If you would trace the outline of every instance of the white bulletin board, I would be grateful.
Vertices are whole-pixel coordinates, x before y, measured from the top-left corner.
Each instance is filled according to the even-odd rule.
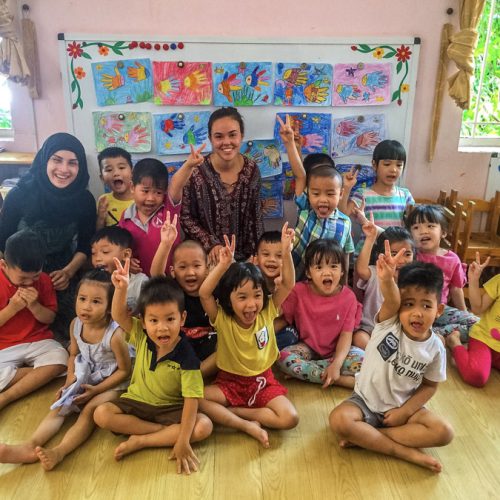
[[[158,121],[155,115],[178,116],[193,113],[211,112],[218,107],[212,98],[222,87],[216,83],[212,89],[211,104],[155,104],[153,94],[147,101],[115,103],[109,98],[103,106],[102,94],[98,103],[96,84],[110,90],[132,78],[134,82],[143,84],[152,71],[155,62],[176,62],[187,68],[190,62],[211,63],[213,75],[225,76],[226,93],[240,92],[254,97],[253,105],[237,106],[245,121],[245,141],[273,139],[277,113],[318,113],[331,115],[332,134],[336,126],[341,138],[352,130],[340,124],[342,118],[358,117],[361,124],[371,123],[374,115],[383,116],[386,138],[398,140],[409,150],[417,74],[420,40],[413,37],[364,39],[358,38],[346,39],[266,40],[182,38],[178,39],[122,36],[73,34],[58,34],[64,94],[69,131],[78,137],[85,146],[91,175],[90,189],[96,197],[104,191],[98,175],[96,137],[94,118],[96,112],[131,113],[146,113],[134,131],[136,137],[145,138],[143,130],[150,118],[153,128],[156,120],[168,130],[166,122]],[[356,147],[349,154],[335,159],[338,164],[370,164],[371,153],[360,155],[373,142],[373,135],[359,136],[341,144]],[[150,150],[132,154],[134,159],[153,156],[164,162],[183,161],[185,154],[158,155],[159,145],[170,147],[169,143],[158,144],[153,131],[150,146],[145,139],[143,147]],[[300,68],[328,71],[331,66],[330,104],[326,105],[326,91],[320,88],[329,77],[307,82]],[[298,105],[288,94],[290,82],[302,82],[309,100]],[[364,83],[338,84],[338,77],[342,72],[347,78],[351,72]],[[225,73],[225,63],[244,62],[239,71]],[[156,84],[151,87],[166,90],[171,82]],[[194,70],[195,84],[206,83]],[[270,96],[264,97],[258,93],[257,89],[270,91]],[[243,72],[245,68],[254,69],[253,78]],[[314,134],[305,139],[314,147]],[[375,95],[383,86],[387,96]],[[105,70],[112,62],[116,67],[113,72]],[[339,97],[343,100],[340,106],[334,103]],[[140,98],[148,98],[149,94],[142,92]],[[362,74],[371,73],[363,81]],[[261,63],[256,70],[252,63]],[[332,154],[332,142],[327,152]]]

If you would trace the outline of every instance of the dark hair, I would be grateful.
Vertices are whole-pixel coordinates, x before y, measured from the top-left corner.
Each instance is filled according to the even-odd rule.
[[[406,227],[410,230],[412,225],[426,222],[429,223],[439,224],[445,233],[448,229],[448,223],[442,207],[438,205],[416,205],[409,214],[406,219]]]
[[[412,286],[419,288],[423,288],[425,291],[436,294],[439,304],[441,301],[441,297],[443,286],[443,273],[441,269],[434,264],[416,261],[415,261],[402,267],[399,272],[398,279],[398,286],[400,289]]]
[[[153,185],[156,189],[166,190],[168,185],[168,173],[167,169],[163,163],[157,159],[153,158],[144,158],[137,162],[132,171],[132,182],[135,187],[138,184],[145,178],[151,178]]]
[[[281,232],[276,230],[272,231],[265,231],[262,235],[258,240],[256,247],[256,253],[258,252],[260,247],[262,243],[281,243]]]
[[[321,165],[328,165],[335,168],[335,163],[331,156],[325,153],[312,153],[305,156],[303,160],[303,165],[307,176],[311,170]]]
[[[324,238],[315,240],[309,244],[306,248],[304,259],[305,269],[307,270],[311,267],[319,263],[324,259],[328,262],[337,263],[341,264],[342,271],[345,275],[347,271],[346,268],[346,263],[345,254],[341,247],[332,239],[322,239]]]
[[[208,258],[208,256],[205,250],[201,244],[201,243],[196,240],[192,240],[188,239],[183,241],[176,246],[173,251],[172,256],[172,264],[175,260],[175,257],[177,253],[181,250],[185,248],[199,248],[202,252],[206,262]]]
[[[116,226],[107,226],[100,229],[95,233],[90,242],[91,246],[100,241],[106,239],[112,244],[117,245],[123,248],[127,249],[132,247],[133,239],[132,235],[129,231],[125,229],[115,225]]]
[[[133,168],[132,159],[130,153],[124,149],[119,147],[108,147],[99,153],[97,158],[99,166],[100,173],[102,174],[102,160],[109,158],[116,158],[123,157],[129,165],[131,169]]]
[[[111,308],[114,291],[114,286],[111,280],[111,274],[105,270],[98,268],[89,271],[83,275],[76,288],[75,295],[75,300],[77,300],[78,294],[81,287],[85,282],[95,282],[99,284],[107,289],[107,309],[109,316],[111,313]]]
[[[241,115],[237,109],[233,107],[223,107],[214,111],[210,116],[208,122],[208,134],[210,138],[212,131],[212,127],[215,121],[223,118],[228,117],[238,122],[240,129],[241,135],[244,136],[244,124],[243,119]]]
[[[335,168],[328,164],[320,164],[311,169],[307,175],[306,180],[307,187],[309,187],[310,182],[312,178],[318,177],[331,178],[337,178],[340,184],[341,189],[343,185],[343,178],[340,172]]]
[[[30,230],[21,230],[10,236],[6,241],[4,254],[4,258],[9,267],[16,267],[25,272],[38,272],[42,270],[45,259],[45,247],[38,234]]]
[[[185,305],[184,292],[175,280],[168,276],[157,276],[150,279],[143,285],[137,302],[136,311],[144,318],[145,313],[147,306],[154,304],[171,303],[176,303],[181,313],[185,311]]]
[[[406,162],[406,152],[404,146],[399,142],[395,140],[383,140],[374,148],[372,158],[376,166],[380,160],[398,160]]]
[[[385,240],[389,241],[390,244],[398,242],[408,241],[411,245],[414,259],[416,255],[416,247],[409,231],[402,227],[394,226],[388,226],[383,232],[379,234],[373,247],[370,257],[370,265],[375,265],[380,253],[385,253]]]
[[[217,287],[216,294],[220,305],[226,314],[233,316],[234,312],[230,298],[230,294],[239,287],[244,286],[248,280],[254,284],[254,289],[262,288],[263,292],[263,308],[266,308],[269,300],[269,292],[264,278],[259,268],[254,264],[246,262],[234,262],[229,268],[222,277]]]

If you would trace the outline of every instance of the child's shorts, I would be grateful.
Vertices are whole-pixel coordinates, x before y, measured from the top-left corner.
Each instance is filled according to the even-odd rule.
[[[355,392],[345,401],[343,401],[353,404],[358,407],[361,411],[363,415],[363,421],[375,428],[385,427],[384,426],[383,422],[384,418],[384,414],[371,411],[362,398]]]
[[[242,376],[230,373],[220,370],[216,378],[215,383],[223,393],[230,406],[241,407],[249,407],[260,408],[264,407],[273,399],[281,395],[286,395],[288,391],[275,378],[271,368],[256,376]]]
[[[183,405],[156,406],[122,397],[112,403],[120,408],[124,414],[136,416],[142,420],[167,425],[177,424],[181,423]]]
[[[0,350],[0,392],[6,387],[14,377],[19,367],[26,366],[36,368],[51,365],[67,365],[68,353],[64,347],[58,342],[52,339],[47,339],[29,343],[23,343]]]

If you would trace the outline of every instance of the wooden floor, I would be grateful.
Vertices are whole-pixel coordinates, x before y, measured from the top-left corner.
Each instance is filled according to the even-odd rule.
[[[455,440],[447,447],[429,451],[443,463],[444,471],[437,475],[413,465],[358,449],[340,450],[333,435],[327,427],[328,416],[331,409],[349,395],[349,390],[334,388],[325,391],[315,385],[293,381],[287,382],[292,400],[298,409],[301,419],[297,428],[291,431],[270,433],[272,449],[264,450],[253,439],[218,427],[207,441],[194,447],[202,463],[200,471],[190,476],[177,476],[174,462],[168,461],[168,450],[144,450],[116,463],[112,457],[113,448],[123,439],[101,430],[96,431],[89,441],[51,472],[44,472],[38,463],[24,466],[0,464],[0,499],[7,499],[119,499],[237,499],[314,499],[323,500],[336,498],[405,499],[469,499],[500,498],[499,454],[500,450],[500,373],[495,371],[485,389],[476,389],[467,386],[459,380],[454,367],[448,367],[448,381],[441,385],[429,407],[450,420],[456,431]],[[47,403],[61,384],[54,382],[36,394],[0,412],[0,441],[14,443],[28,437],[47,410]]]

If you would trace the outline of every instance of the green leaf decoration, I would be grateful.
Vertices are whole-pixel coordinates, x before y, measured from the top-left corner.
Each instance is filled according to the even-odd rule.
[[[76,80],[73,80],[71,83],[71,91],[74,92],[76,90],[77,84]]]
[[[87,59],[92,59],[92,57],[87,52],[83,52],[82,54],[82,58],[83,57]]]
[[[112,51],[116,54],[119,55],[123,55],[123,52],[117,48],[115,47],[111,47]]]
[[[396,69],[397,73],[399,74],[402,68],[402,64],[403,64],[400,60],[397,64]]]
[[[368,45],[364,44],[359,44],[358,46],[358,50],[360,50],[362,52],[368,52],[372,50]]]
[[[393,93],[391,99],[391,101],[397,100],[400,96],[400,92],[399,89]]]

